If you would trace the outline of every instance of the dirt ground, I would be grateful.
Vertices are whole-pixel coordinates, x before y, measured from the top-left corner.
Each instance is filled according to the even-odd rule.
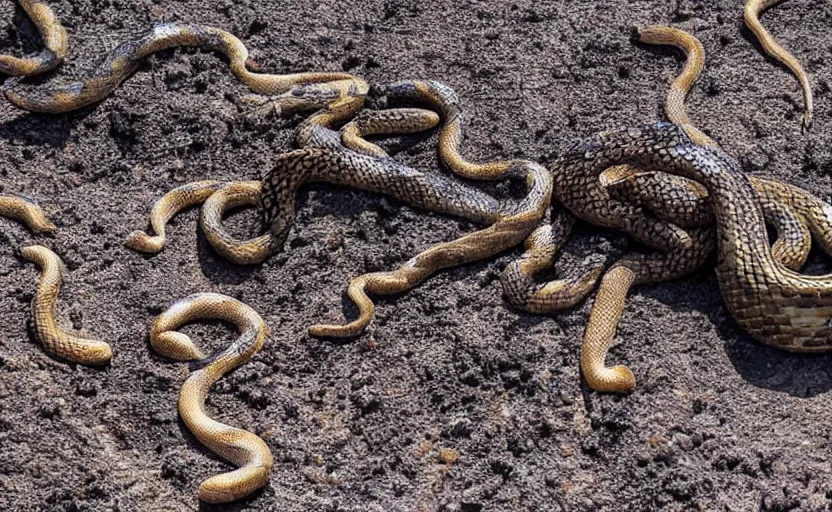
[[[143,257],[122,247],[126,233],[145,226],[151,203],[172,187],[197,179],[258,179],[276,155],[293,147],[293,122],[252,118],[232,101],[247,90],[229,74],[224,58],[192,49],[160,52],[104,103],[71,115],[33,115],[0,106],[3,189],[36,198],[60,228],[55,237],[35,237],[13,221],[0,221],[0,510],[173,511],[199,509],[196,491],[201,480],[231,468],[191,438],[177,417],[176,400],[188,368],[151,353],[148,326],[173,300],[198,291],[220,292],[242,299],[269,322],[271,337],[253,361],[219,382],[210,395],[209,412],[219,419],[263,436],[276,459],[269,485],[245,501],[205,510],[383,511],[832,510],[832,357],[787,354],[758,344],[739,330],[721,301],[711,265],[683,282],[637,288],[628,302],[611,360],[631,366],[639,386],[629,397],[602,395],[586,390],[579,373],[579,346],[591,301],[550,317],[512,311],[502,299],[498,273],[520,251],[441,273],[403,296],[377,299],[377,316],[368,334],[345,344],[308,337],[307,326],[356,314],[344,293],[349,279],[367,271],[393,268],[424,248],[474,230],[477,226],[411,208],[385,198],[331,186],[309,186],[299,195],[297,221],[283,253],[254,268],[234,267],[214,254],[196,228],[197,210],[188,211],[169,226],[170,246],[156,257]],[[469,118],[466,155],[475,160],[520,156],[548,165],[568,144],[597,130],[661,121],[664,93],[683,62],[679,51],[634,45],[628,39],[631,25],[668,24],[695,32],[706,48],[709,67],[689,98],[690,117],[755,174],[788,180],[828,200],[832,191],[832,108],[830,100],[832,6],[826,1],[793,0],[770,10],[762,21],[806,66],[816,95],[815,130],[800,133],[802,101],[795,78],[765,56],[741,21],[741,1],[635,0],[558,2],[449,0],[240,1],[50,0],[69,32],[72,54],[54,81],[82,75],[99,61],[104,51],[164,20],[216,25],[238,35],[266,71],[349,70],[379,85],[409,78],[439,79],[458,91]],[[30,307],[39,272],[16,255],[20,246],[42,242],[62,256],[69,270],[59,306],[61,323],[113,344],[115,358],[106,369],[90,369],[49,358],[29,333]],[[612,258],[627,247],[624,238],[582,225],[557,265],[565,273],[598,254]],[[22,10],[7,0],[1,6],[0,51],[19,55],[41,46]],[[399,152],[395,158],[426,172],[440,172],[433,136]],[[217,325],[187,328],[212,350],[229,344],[232,330]],[[258,217],[250,209],[229,220],[239,236],[256,233]],[[828,272],[828,258],[815,254],[808,271]]]

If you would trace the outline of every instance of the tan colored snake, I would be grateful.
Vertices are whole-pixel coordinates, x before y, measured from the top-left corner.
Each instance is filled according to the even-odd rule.
[[[808,276],[791,271],[775,260],[769,247],[764,218],[753,187],[736,160],[718,148],[695,145],[683,131],[673,125],[662,123],[653,127],[600,133],[574,147],[558,161],[557,167],[583,173],[597,173],[612,165],[627,164],[662,171],[695,180],[705,186],[712,201],[718,229],[718,254],[717,275],[721,291],[729,310],[739,325],[760,342],[786,350],[804,352],[826,351],[832,349],[832,275]]]
[[[746,26],[754,33],[764,50],[772,57],[780,62],[788,68],[798,80],[802,90],[804,102],[804,113],[802,117],[802,127],[804,131],[811,128],[813,121],[813,96],[808,77],[801,64],[793,55],[780,45],[774,39],[758,20],[761,12],[784,0],[748,0],[745,5],[743,13]]]
[[[302,73],[279,75],[252,72],[248,70],[248,51],[240,40],[226,31],[212,27],[179,23],[163,23],[156,26],[149,32],[123,43],[111,51],[88,79],[64,85],[45,85],[31,86],[17,83],[5,91],[7,98],[19,108],[35,112],[58,113],[73,111],[103,100],[137,69],[142,59],[153,53],[175,47],[197,47],[220,52],[228,58],[231,72],[243,83],[256,93],[275,97],[274,104],[284,112],[318,109],[326,105],[337,105],[327,115],[334,116],[349,115],[360,109],[367,87],[364,81],[347,73]],[[338,99],[346,97],[351,100],[338,103]],[[50,27],[58,23],[54,19]],[[43,11],[38,11],[39,18]]]
[[[257,206],[260,196],[260,181],[233,182],[223,184],[212,180],[186,184],[171,191],[156,202],[150,216],[151,225],[158,235],[152,237],[140,231],[131,234],[125,245],[135,250],[148,253],[158,253],[164,246],[165,237],[164,232],[166,223],[174,216],[185,208],[202,203],[200,226],[210,245],[224,258],[236,264],[247,265],[262,263],[269,256],[271,235],[267,234],[248,240],[238,240],[226,231],[222,224],[223,216],[230,210],[244,206]],[[434,112],[418,109],[392,109],[390,110],[359,114],[341,129],[341,136],[327,134],[328,127],[316,127],[316,139],[306,139],[307,144],[314,145],[322,140],[324,146],[333,147],[332,140],[343,140],[344,146],[375,156],[387,155],[378,147],[363,138],[370,135],[387,135],[413,133],[433,128],[439,123],[439,118]],[[341,147],[338,141],[336,148]]]
[[[311,124],[310,136],[297,138],[304,149],[281,155],[275,167],[265,179],[261,201],[271,233],[249,241],[238,241],[224,231],[221,224],[222,215],[227,209],[248,204],[257,194],[256,185],[247,182],[226,184],[211,195],[203,207],[201,226],[209,241],[222,255],[238,263],[257,263],[266,258],[270,252],[280,250],[293,220],[295,190],[305,183],[319,181],[348,185],[364,190],[382,193],[418,207],[493,225],[454,242],[439,245],[424,252],[395,272],[367,274],[351,281],[348,294],[359,307],[359,318],[345,326],[324,325],[310,327],[310,333],[317,336],[347,337],[359,334],[372,319],[373,305],[367,294],[389,294],[402,292],[416,285],[437,270],[487,257],[519,243],[541,218],[547,207],[551,188],[551,179],[545,169],[530,162],[501,162],[483,165],[470,164],[459,156],[462,123],[456,95],[446,86],[433,82],[403,82],[385,90],[388,100],[426,103],[439,112],[401,108],[370,112],[359,115],[338,132],[331,130],[334,118],[319,120]],[[411,133],[434,127],[442,117],[445,121],[440,137],[440,156],[454,171],[467,177],[490,179],[512,176],[526,179],[529,193],[519,205],[502,206],[488,195],[440,175],[424,174],[396,163],[380,148],[364,139],[366,135]],[[153,225],[163,225],[169,216],[163,213],[179,209],[158,207],[154,212]],[[186,196],[179,194],[179,205],[191,204]],[[160,204],[171,204],[163,199]]]
[[[555,195],[572,213],[591,223],[621,230],[660,253],[628,256],[616,263],[603,280],[585,335],[582,353],[582,367],[588,383],[595,390],[624,392],[632,390],[636,383],[628,369],[620,367],[609,373],[604,368],[604,359],[613,339],[625,298],[631,285],[650,283],[679,278],[700,267],[714,246],[714,239],[708,227],[713,223],[713,208],[705,188],[693,181],[663,173],[645,172],[633,166],[610,166],[598,174],[589,174],[579,168],[565,169],[554,167]],[[792,268],[799,268],[807,257],[813,233],[825,249],[832,240],[832,208],[801,189],[773,181],[751,178],[760,196],[766,220],[776,228],[779,236],[774,246],[777,259]],[[591,269],[575,280],[562,280],[535,286],[531,276],[534,272],[551,264],[555,252],[548,240],[538,244],[531,238],[520,261],[507,267],[502,280],[507,297],[516,307],[535,312],[549,312],[577,302],[591,290],[599,274],[599,268]],[[671,44],[684,50],[689,55],[684,70],[672,84],[666,104],[667,117],[687,131],[696,144],[716,145],[692,124],[685,112],[684,99],[704,66],[704,52],[700,43],[690,34],[667,27],[650,27],[635,34],[641,41],[654,44]],[[536,261],[535,265],[520,266],[525,261]]]
[[[150,217],[151,226],[156,234],[152,236],[140,231],[135,231],[129,234],[124,246],[145,253],[154,254],[160,252],[166,244],[165,226],[175,215],[184,209],[202,203],[212,194],[222,186],[219,182],[210,180],[194,182],[175,188],[166,194],[154,204]]]
[[[244,497],[267,484],[273,462],[270,450],[261,438],[249,432],[223,424],[209,417],[205,410],[205,401],[212,386],[227,373],[247,362],[263,347],[267,334],[267,327],[260,315],[248,306],[228,296],[212,293],[200,293],[179,300],[157,317],[151,328],[150,338],[152,346],[159,353],[176,360],[193,361],[192,369],[197,368],[182,385],[178,406],[180,416],[189,430],[199,441],[213,452],[237,466],[236,470],[211,477],[199,486],[199,499],[209,503],[227,503]],[[231,346],[206,358],[187,335],[175,330],[181,326],[199,320],[221,320],[235,324],[240,335]]]
[[[26,76],[38,74],[51,70],[61,64],[67,55],[68,47],[68,40],[66,31],[59,21],[50,7],[43,3],[35,0],[17,0],[30,18],[40,34],[45,48],[38,54],[22,58],[5,55],[0,55],[0,73],[15,76]]]
[[[4,194],[0,194],[0,216],[16,220],[22,223],[33,232],[38,233],[53,233],[57,228],[45,215],[42,209],[32,200],[23,196]]]
[[[32,309],[36,334],[46,350],[53,355],[68,361],[88,365],[104,365],[110,361],[113,352],[106,342],[78,337],[63,331],[57,324],[55,317],[55,308],[62,280],[63,264],[59,257],[46,247],[34,245],[22,248],[21,255],[25,260],[35,263],[43,270],[39,286],[32,303]]]

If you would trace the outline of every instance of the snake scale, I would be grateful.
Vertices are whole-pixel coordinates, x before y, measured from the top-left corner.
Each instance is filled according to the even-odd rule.
[[[64,269],[63,263],[57,255],[46,247],[36,245],[24,247],[20,251],[23,258],[38,265],[42,270],[42,275],[38,289],[32,302],[32,307],[35,331],[39,340],[50,354],[71,362],[94,366],[107,364],[113,355],[109,345],[102,341],[84,338],[67,333],[58,326],[55,317],[55,308],[63,277]]]
[[[425,250],[394,271],[372,273],[357,277],[350,282],[348,294],[359,310],[359,318],[345,325],[314,325],[308,330],[313,336],[348,337],[361,333],[371,321],[375,307],[367,294],[397,294],[410,289],[438,270],[471,262],[491,256],[522,242],[540,221],[549,205],[552,187],[552,176],[541,166],[525,160],[476,164],[466,161],[459,154],[463,123],[458,99],[453,91],[438,82],[410,81],[389,86],[383,90],[386,101],[425,104],[438,113],[443,123],[440,134],[440,158],[456,174],[470,179],[493,180],[509,177],[525,180],[527,193],[517,204],[501,205],[493,198],[468,185],[441,175],[416,171],[374,151],[373,156],[345,147],[338,149],[307,148],[280,155],[272,168],[263,179],[261,201],[264,223],[271,228],[271,247],[273,251],[281,250],[293,220],[295,194],[305,183],[322,182],[345,185],[371,192],[381,193],[415,207],[490,225],[483,229]]]
[[[832,276],[806,276],[788,269],[774,259],[768,244],[764,219],[753,187],[737,161],[719,148],[695,145],[680,127],[661,122],[654,127],[600,133],[576,145],[559,160],[558,165],[563,168],[592,173],[611,165],[628,164],[662,171],[694,180],[706,187],[712,200],[718,231],[718,252],[717,275],[722,293],[729,310],[740,326],[761,342],[786,350],[805,352],[825,351],[832,348]]]

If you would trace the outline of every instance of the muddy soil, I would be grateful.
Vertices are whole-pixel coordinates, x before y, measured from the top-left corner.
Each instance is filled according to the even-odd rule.
[[[377,299],[377,318],[367,334],[346,344],[308,337],[307,326],[356,314],[344,293],[351,276],[394,267],[432,244],[461,236],[477,226],[415,209],[378,196],[326,185],[305,187],[298,200],[297,221],[284,251],[259,267],[243,268],[226,263],[212,252],[196,227],[198,212],[192,209],[172,222],[169,245],[159,256],[143,257],[122,247],[127,232],[145,227],[151,203],[172,187],[197,179],[258,179],[278,154],[292,148],[295,121],[253,118],[233,101],[248,91],[229,74],[223,57],[195,50],[169,50],[153,56],[114,96],[93,108],[69,115],[33,115],[0,105],[3,189],[36,198],[60,228],[55,237],[36,237],[14,222],[3,220],[0,238],[0,509],[12,511],[175,511],[199,509],[196,491],[201,480],[231,468],[199,445],[178,420],[175,401],[188,369],[151,353],[148,326],[173,300],[201,290],[231,294],[257,309],[269,323],[272,336],[253,361],[221,381],[210,394],[209,409],[217,418],[263,436],[275,456],[270,485],[250,498],[215,510],[381,511],[832,510],[832,357],[787,354],[761,345],[742,333],[726,312],[710,265],[684,281],[636,289],[628,302],[611,360],[633,368],[639,389],[625,398],[587,391],[579,374],[579,345],[591,303],[549,317],[510,310],[501,297],[499,272],[520,250],[438,274],[404,296]],[[521,156],[548,165],[570,143],[597,130],[659,121],[667,85],[683,64],[680,52],[629,43],[632,25],[669,24],[695,32],[708,52],[708,68],[688,100],[692,119],[756,175],[785,179],[829,200],[832,189],[831,7],[828,2],[795,0],[769,10],[763,22],[808,68],[816,96],[815,129],[805,136],[800,130],[801,95],[794,77],[767,57],[741,23],[741,1],[639,0],[553,2],[449,0],[240,1],[50,0],[71,35],[70,60],[49,80],[69,80],[92,68],[107,49],[161,21],[186,21],[219,26],[241,37],[264,71],[348,70],[379,85],[409,78],[439,79],[459,92],[469,120],[466,155],[475,160]],[[52,247],[69,269],[58,310],[62,324],[113,344],[115,357],[106,369],[90,369],[49,358],[29,333],[30,303],[39,273],[16,255],[20,246],[36,242]],[[563,273],[601,255],[609,260],[627,249],[626,239],[582,225],[557,265]],[[22,11],[7,0],[0,5],[0,51],[18,54],[39,49],[38,37]],[[398,147],[397,159],[425,172],[446,172],[436,161],[435,136]],[[229,344],[233,331],[221,325],[188,327],[209,350]],[[259,218],[247,210],[229,221],[239,236],[255,234]],[[828,259],[818,253],[811,258],[810,272],[828,271]]]

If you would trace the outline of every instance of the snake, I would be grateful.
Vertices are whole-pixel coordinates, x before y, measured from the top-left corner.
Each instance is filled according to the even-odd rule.
[[[19,221],[32,231],[39,234],[48,233],[53,233],[58,229],[47,217],[38,204],[32,199],[21,195],[7,194],[0,194],[0,216]]]
[[[482,259],[519,243],[526,237],[545,212],[551,192],[551,179],[543,167],[528,161],[475,164],[463,159],[459,152],[462,136],[462,116],[457,95],[443,83],[410,80],[383,89],[384,101],[420,103],[431,107],[435,112],[419,108],[396,108],[362,112],[336,132],[332,126],[337,122],[332,118],[316,121],[310,137],[298,137],[302,149],[281,155],[259,188],[251,182],[229,183],[207,193],[199,223],[210,244],[227,259],[240,264],[259,263],[275,252],[281,250],[293,221],[295,192],[305,183],[320,181],[345,185],[390,196],[414,206],[491,226],[457,240],[428,249],[395,271],[368,274],[351,280],[347,293],[359,308],[359,318],[345,325],[316,325],[309,328],[310,335],[326,337],[349,337],[359,335],[372,320],[374,305],[367,294],[391,294],[405,292],[440,269]],[[527,180],[528,195],[518,204],[505,207],[483,192],[437,174],[425,174],[397,163],[378,146],[366,140],[368,135],[413,133],[435,127],[442,120],[440,135],[440,157],[454,172],[467,178],[496,180],[508,176]],[[270,232],[248,241],[237,240],[224,231],[220,222],[224,212],[231,208],[251,203],[257,195]],[[163,197],[154,209],[152,224],[163,226],[169,217],[168,201]],[[192,204],[180,193],[179,205]]]
[[[112,356],[112,350],[107,342],[79,337],[66,332],[59,327],[55,319],[55,308],[62,281],[64,266],[58,255],[44,246],[34,245],[21,248],[20,253],[24,260],[35,263],[43,270],[38,288],[32,302],[32,311],[36,336],[49,354],[70,362],[93,366],[107,365]]]
[[[813,95],[808,76],[799,61],[788,51],[779,44],[775,40],[759,21],[759,14],[768,8],[784,0],[748,0],[744,7],[743,16],[746,26],[752,31],[767,54],[787,67],[797,79],[801,87],[804,101],[804,112],[802,118],[802,128],[805,132],[811,128],[813,121]]]
[[[604,362],[622,312],[625,297],[632,285],[653,283],[680,278],[700,267],[715,246],[713,209],[706,189],[694,181],[660,172],[649,172],[630,165],[615,165],[590,175],[583,169],[565,169],[556,164],[552,169],[555,180],[554,196],[574,215],[593,224],[620,230],[658,253],[628,255],[614,264],[602,279],[582,344],[582,371],[589,387],[599,391],[628,392],[636,387],[631,370],[625,367],[605,368]],[[777,260],[793,269],[801,268],[809,253],[812,233],[825,249],[832,240],[832,207],[798,188],[771,180],[752,178],[752,182],[760,197],[766,221],[774,226],[778,234],[774,247]],[[537,284],[532,278],[534,273],[552,264],[557,242],[542,238],[529,240],[521,261],[508,265],[502,277],[504,293],[512,305],[528,312],[545,313],[571,306],[589,294],[600,275],[599,267],[591,268],[576,279]],[[691,122],[684,108],[686,95],[702,71],[705,60],[703,47],[696,38],[678,29],[657,26],[634,30],[634,39],[651,44],[669,44],[681,48],[688,57],[683,70],[671,85],[665,107],[668,118],[683,129],[695,143],[713,147],[717,144]],[[560,229],[559,237],[568,236],[568,230]]]
[[[62,63],[66,57],[68,50],[68,37],[65,29],[60,23],[52,9],[44,3],[34,0],[18,0],[19,4],[24,10],[32,21],[39,33],[44,44],[44,49],[36,54],[22,58],[9,55],[0,55],[0,73],[16,77],[40,74],[54,69]]]
[[[223,216],[230,210],[244,206],[256,206],[260,203],[261,182],[257,181],[228,182],[212,194],[205,202],[201,210],[200,227],[207,240],[214,250],[227,260],[240,265],[258,264],[266,260],[271,253],[271,235],[267,233],[248,240],[240,240],[227,233],[222,224]],[[367,135],[399,135],[416,133],[434,128],[439,122],[439,116],[428,110],[410,108],[372,112],[368,114],[359,113],[339,130],[338,134],[329,134],[328,123],[314,122],[316,133],[314,139],[301,139],[300,143],[308,147],[328,147],[334,149],[347,148],[373,156],[380,157],[388,156],[380,147],[366,140]]]
[[[224,375],[250,360],[264,345],[267,334],[267,326],[261,316],[250,307],[231,297],[214,293],[198,293],[178,300],[156,318],[151,326],[150,337],[151,344],[158,353],[176,360],[191,361],[192,372],[181,387],[178,404],[179,413],[188,430],[204,445],[214,453],[237,466],[237,470],[213,476],[201,483],[198,493],[199,499],[208,503],[226,503],[245,497],[267,484],[273,463],[271,452],[265,442],[253,433],[224,424],[209,417],[205,410],[205,401],[212,386]],[[200,320],[223,320],[236,326],[240,336],[227,348],[206,357],[189,336],[176,330],[181,326]]]
[[[120,84],[135,72],[144,58],[153,53],[176,47],[196,47],[218,52],[227,57],[232,74],[255,93],[275,97],[269,102],[283,113],[319,109],[327,105],[333,106],[329,111],[320,113],[310,122],[302,126],[299,136],[314,137],[314,124],[350,115],[361,108],[368,86],[363,80],[350,74],[338,72],[310,72],[279,75],[253,72],[247,68],[254,65],[244,44],[231,33],[215,27],[182,23],[159,23],[147,32],[130,39],[109,52],[88,78],[66,84],[46,84],[34,86],[17,82],[5,89],[6,98],[16,106],[27,111],[46,113],[63,113],[77,110],[102,101],[116,90]]]
[[[813,235],[826,252],[832,239],[832,207],[801,189],[772,180],[749,177],[760,203],[765,221],[776,228],[777,238],[771,249],[775,260],[790,269],[796,270],[802,267],[808,256]],[[684,227],[699,227],[713,223],[713,208],[706,189],[696,182],[665,173],[644,172],[629,166],[617,166],[602,172],[601,179],[611,197],[627,200],[646,209],[661,219]],[[604,362],[623,310],[624,300],[632,285],[646,282],[632,268],[619,262],[602,279],[584,336],[581,363],[584,376],[589,386],[597,391],[628,392],[635,388],[634,376],[627,366],[605,367]],[[694,143],[707,147],[717,147],[716,143],[692,124],[686,113],[684,103],[687,94],[704,67],[705,57],[701,42],[686,32],[668,27],[649,27],[635,32],[635,37],[644,43],[673,45],[683,50],[688,57],[684,69],[671,86],[665,107],[668,118],[683,130]]]
[[[509,177],[526,180],[526,196],[515,204],[503,205],[490,196],[460,181],[435,173],[424,173],[403,165],[376,150],[362,151],[342,146],[340,150],[310,147],[280,155],[262,181],[260,206],[265,225],[270,227],[272,253],[281,250],[293,222],[295,197],[298,189],[307,183],[322,182],[343,185],[388,196],[420,209],[461,218],[489,226],[450,242],[439,244],[420,253],[395,270],[365,274],[351,280],[346,293],[358,308],[358,318],[343,325],[314,325],[309,328],[310,335],[321,337],[351,337],[361,334],[371,322],[375,307],[368,294],[386,295],[402,293],[414,287],[439,270],[483,259],[514,246],[523,241],[540,221],[548,208],[552,189],[552,177],[541,165],[525,160],[503,161],[478,164],[469,162],[460,155],[463,121],[458,98],[451,88],[436,81],[406,81],[378,89],[377,101],[426,104],[442,119],[439,148],[440,158],[454,173],[465,178],[495,180]]]
[[[650,283],[681,277],[699,265],[714,245],[710,238],[703,246],[696,247],[698,258],[685,258],[694,265],[664,275],[647,275],[626,259],[618,262],[602,278],[584,335],[581,353],[581,368],[588,385],[597,391],[626,393],[632,391],[636,384],[631,370],[622,364],[608,369],[603,363],[614,340],[615,330],[623,312],[624,301],[632,285]],[[601,183],[613,199],[626,200],[653,213],[659,219],[686,228],[700,228],[713,222],[712,209],[706,189],[695,182],[664,173],[647,173],[629,166],[616,166],[604,171],[600,176]],[[776,228],[778,237],[773,246],[774,255],[781,263],[798,270],[805,262],[811,245],[811,235],[805,219],[821,218],[828,225],[828,214],[800,216],[794,206],[801,201],[791,201],[796,194],[803,198],[810,195],[804,191],[774,181],[750,178],[760,197],[766,220]],[[684,131],[694,143],[708,147],[715,147],[716,143],[693,124],[687,114],[684,104],[686,96],[704,68],[705,56],[701,43],[689,33],[670,27],[653,26],[634,31],[633,38],[643,43],[676,46],[685,52],[687,59],[683,70],[671,85],[665,105],[666,116]],[[823,203],[812,197],[812,203],[823,208]],[[822,241],[829,238],[818,237]]]
[[[155,203],[151,211],[150,223],[156,235],[149,235],[142,231],[134,231],[128,235],[125,246],[136,251],[152,254],[160,253],[167,242],[165,228],[166,224],[177,214],[188,207],[204,203],[206,199],[223,185],[219,182],[214,180],[206,180],[185,184],[170,191]]]
[[[226,211],[244,206],[255,206],[259,203],[261,185],[259,181],[243,181],[225,184],[208,198],[201,210],[200,221],[200,227],[206,238],[213,249],[226,259],[236,264],[244,264],[248,265],[260,263],[268,257],[271,239],[267,233],[249,240],[239,240],[226,232],[222,225],[222,218]]]

